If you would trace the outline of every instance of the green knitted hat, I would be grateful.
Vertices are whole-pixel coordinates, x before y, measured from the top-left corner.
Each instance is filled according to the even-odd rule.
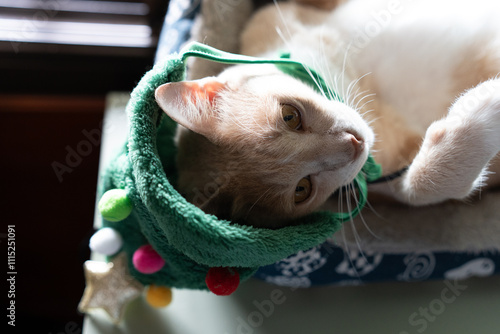
[[[148,72],[133,91],[127,109],[129,124],[128,142],[107,169],[99,189],[102,199],[103,227],[111,228],[119,233],[121,249],[127,256],[131,275],[144,285],[154,284],[180,288],[207,289],[207,283],[212,291],[218,294],[229,294],[236,288],[222,291],[212,287],[225,284],[215,268],[219,268],[230,277],[238,276],[242,280],[248,278],[261,266],[273,263],[301,251],[321,244],[338,230],[343,222],[357,215],[366,202],[367,190],[366,181],[379,178],[382,170],[370,157],[354,182],[359,194],[359,206],[349,213],[316,212],[300,219],[300,223],[274,230],[238,225],[207,214],[184,199],[172,185],[176,178],[175,162],[177,151],[174,141],[176,123],[161,111],[154,98],[155,89],[164,83],[185,80],[186,62],[187,57],[199,57],[213,61],[227,63],[272,63],[283,71],[304,81],[334,99],[341,98],[331,91],[317,73],[301,64],[284,57],[277,59],[261,59],[226,53],[198,43],[192,43],[179,53],[171,55]],[[116,191],[111,196],[108,191]]]

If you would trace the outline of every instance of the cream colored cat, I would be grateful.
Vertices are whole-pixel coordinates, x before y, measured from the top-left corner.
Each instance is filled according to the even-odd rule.
[[[216,77],[163,85],[155,92],[158,103],[169,116],[180,124],[178,136],[179,155],[178,162],[179,177],[178,188],[191,202],[220,217],[258,226],[277,227],[285,225],[292,219],[319,209],[339,210],[337,202],[330,197],[339,188],[350,183],[363,166],[370,151],[387,175],[409,165],[407,172],[394,181],[371,186],[370,191],[413,205],[425,205],[453,199],[467,199],[481,187],[500,184],[500,64],[500,4],[488,0],[468,1],[353,0],[330,12],[292,3],[267,7],[255,14],[242,35],[242,54],[276,58],[281,50],[289,51],[293,59],[301,61],[316,69],[344,99],[344,103],[329,100],[306,85],[281,72],[272,65],[240,65],[231,67]]]

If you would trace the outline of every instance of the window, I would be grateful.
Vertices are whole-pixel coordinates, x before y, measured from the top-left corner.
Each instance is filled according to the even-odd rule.
[[[51,74],[66,73],[71,71],[80,73],[85,68],[84,77],[93,73],[102,77],[106,74],[117,77],[110,67],[117,69],[121,67],[122,71],[143,72],[147,63],[152,63],[159,33],[168,4],[168,0],[122,0],[118,1],[80,0],[0,0],[0,71],[5,72],[10,83],[17,81],[16,72],[27,75],[35,74],[35,79],[50,79]],[[4,87],[4,83],[0,83],[0,89],[12,90],[11,85]],[[28,89],[33,82],[24,87]],[[39,89],[45,85],[40,82]],[[88,84],[92,84],[90,76]],[[118,85],[117,89],[125,88]],[[131,77],[139,74],[133,73]]]
[[[22,52],[50,50],[57,46],[58,50],[69,52],[79,52],[77,46],[102,47],[111,47],[118,48],[118,51],[129,52],[134,48],[138,52],[146,52],[155,45],[156,38],[150,23],[150,8],[148,4],[141,2],[66,0],[0,0],[0,50],[6,52],[11,51],[15,53]]]

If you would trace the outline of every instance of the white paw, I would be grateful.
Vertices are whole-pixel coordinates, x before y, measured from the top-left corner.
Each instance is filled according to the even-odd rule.
[[[452,107],[447,117],[432,124],[428,129],[421,148],[409,169],[401,185],[408,202],[419,205],[435,203],[450,199],[463,199],[467,197],[483,183],[489,161],[500,151],[500,80],[490,80],[470,90],[460,97]]]
[[[498,152],[500,149],[500,79],[492,79],[481,84],[463,94],[455,103],[450,110],[449,114],[446,119],[448,123],[454,123],[463,124],[475,131],[480,131],[483,136],[485,145]]]

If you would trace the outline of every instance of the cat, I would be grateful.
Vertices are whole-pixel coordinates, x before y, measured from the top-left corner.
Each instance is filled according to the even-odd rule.
[[[238,223],[270,228],[287,226],[297,218],[318,210],[339,211],[339,204],[332,194],[352,182],[371,153],[386,175],[407,167],[404,173],[394,180],[369,186],[370,200],[375,196],[417,206],[433,204],[455,199],[465,200],[482,189],[500,186],[500,4],[485,0],[471,1],[351,0],[330,11],[292,2],[268,6],[256,12],[248,23],[241,37],[241,54],[275,59],[283,49],[291,53],[291,58],[315,68],[342,98],[343,102],[328,99],[306,84],[283,73],[273,65],[233,65],[215,77],[165,84],[156,90],[156,100],[165,113],[179,124],[177,137],[179,178],[177,188],[186,198],[206,212]]]

